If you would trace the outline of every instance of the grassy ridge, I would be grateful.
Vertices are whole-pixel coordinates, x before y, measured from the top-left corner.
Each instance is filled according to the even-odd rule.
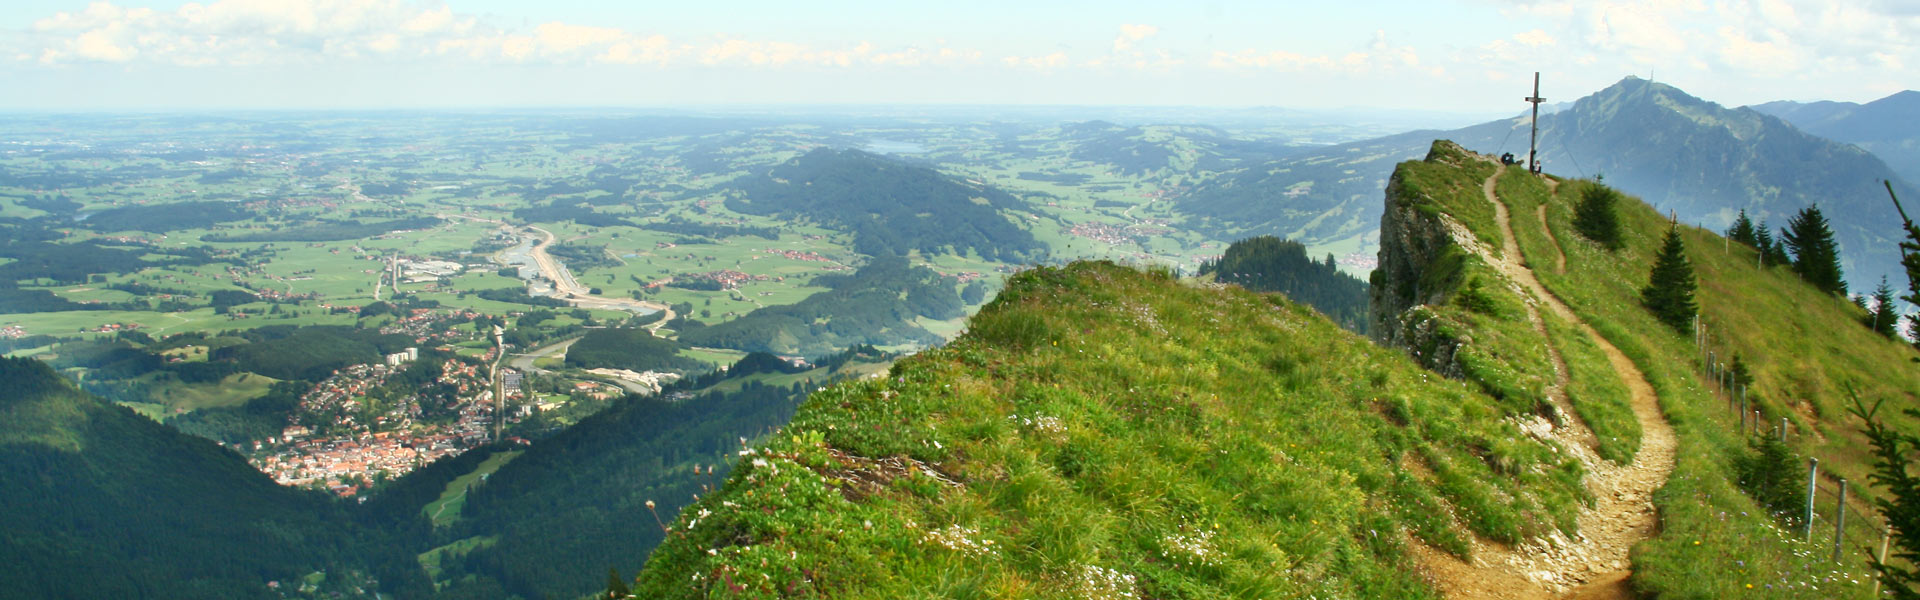
[[[1675,472],[1654,500],[1662,515],[1662,533],[1635,550],[1633,585],[1642,592],[1663,597],[1704,598],[1767,590],[1774,597],[1865,597],[1867,590],[1858,554],[1838,566],[1827,561],[1829,540],[1800,545],[1737,486],[1732,461],[1747,451],[1735,417],[1696,375],[1699,363],[1690,336],[1659,324],[1637,301],[1669,221],[1643,202],[1620,203],[1624,248],[1610,253],[1580,238],[1572,226],[1572,204],[1588,181],[1563,181],[1554,190],[1518,169],[1501,178],[1500,196],[1510,207],[1521,251],[1543,283],[1634,361],[1655,387],[1682,443]],[[1913,350],[1857,326],[1857,309],[1845,301],[1822,295],[1781,267],[1755,268],[1753,250],[1727,244],[1712,232],[1682,226],[1682,233],[1699,279],[1702,315],[1724,347],[1738,351],[1756,373],[1755,395],[1770,416],[1787,416],[1795,425],[1797,447],[1859,482],[1865,457],[1855,422],[1843,415],[1842,381],[1861,387],[1863,397],[1894,397],[1896,404],[1912,405],[1912,390],[1920,390],[1920,380],[1908,362]],[[1580,404],[1579,386],[1605,372],[1582,372],[1572,352],[1566,352],[1574,368],[1576,405],[1598,432],[1605,421]],[[1547,239],[1534,212],[1545,202],[1548,225],[1566,256],[1566,272],[1556,271],[1554,240]],[[1867,543],[1864,533],[1852,533],[1853,539]]]
[[[786,430],[741,457],[725,487],[686,509],[637,581],[640,598],[823,596],[840,598],[991,597],[1432,597],[1404,549],[1409,534],[1464,554],[1468,535],[1511,541],[1569,526],[1581,496],[1579,467],[1513,427],[1500,404],[1467,385],[1426,373],[1397,351],[1375,347],[1298,305],[1277,297],[1183,286],[1170,278],[1101,262],[1022,273],[972,321],[969,333],[951,345],[901,361],[887,377],[834,386],[813,394]]]

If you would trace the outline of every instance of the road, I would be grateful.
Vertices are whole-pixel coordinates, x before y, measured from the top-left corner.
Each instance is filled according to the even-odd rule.
[[[534,365],[534,362],[538,359],[558,354],[564,354],[565,350],[581,338],[574,337],[547,345],[529,352],[515,355],[509,364],[512,368],[524,372],[544,374],[549,372]]]
[[[625,311],[638,313],[647,312],[667,311],[668,307],[661,303],[593,295],[591,289],[580,284],[565,265],[550,255],[545,249],[557,240],[553,233],[539,227],[527,226],[527,230],[538,233],[541,240],[531,248],[530,253],[543,277],[554,283],[557,292],[568,302],[578,307]],[[671,319],[672,315],[668,313],[662,321]]]

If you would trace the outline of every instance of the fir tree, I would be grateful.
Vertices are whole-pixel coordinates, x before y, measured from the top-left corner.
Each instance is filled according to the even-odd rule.
[[[1763,222],[1756,227],[1755,234],[1755,246],[1760,252],[1763,264],[1770,265],[1787,264],[1791,261],[1784,260],[1783,255],[1784,251],[1774,238],[1770,228]]]
[[[1726,237],[1733,241],[1759,248],[1757,233],[1754,224],[1742,208],[1733,224],[1726,232]]]
[[[1876,332],[1891,338],[1896,337],[1900,315],[1894,307],[1894,294],[1885,276],[1872,296],[1872,307],[1866,319],[1866,324]]]
[[[608,583],[602,597],[608,600],[622,600],[633,597],[630,589],[625,580],[615,568],[609,568]]]
[[[1920,600],[1920,569],[1912,565],[1920,564],[1920,476],[1914,473],[1911,457],[1920,450],[1920,436],[1897,430],[1876,415],[1882,403],[1878,401],[1869,406],[1849,389],[1854,405],[1849,411],[1865,422],[1864,431],[1873,448],[1873,471],[1869,478],[1874,484],[1886,489],[1887,496],[1873,500],[1891,530],[1893,552],[1888,563],[1870,559],[1870,565],[1878,572],[1891,597],[1907,600]],[[1909,417],[1920,417],[1920,411],[1910,408],[1902,412]]]
[[[1685,255],[1684,245],[1676,226],[1670,228],[1650,275],[1650,282],[1642,292],[1643,303],[1661,321],[1679,331],[1687,331],[1698,309],[1693,298],[1696,286],[1693,268]]]
[[[1610,250],[1617,250],[1621,245],[1621,230],[1615,208],[1619,195],[1617,191],[1602,185],[1595,184],[1582,189],[1581,197],[1575,208],[1574,224],[1578,232],[1583,236]]]
[[[1787,246],[1794,254],[1793,266],[1796,273],[1818,289],[1830,293],[1845,293],[1846,286],[1840,264],[1839,251],[1828,222],[1815,204],[1802,210],[1790,221],[1782,236]]]
[[[1908,217],[1893,191],[1890,182],[1883,180],[1890,197],[1902,219],[1906,237],[1899,245],[1902,257],[1902,263],[1909,280],[1909,293],[1900,298],[1911,304],[1920,305],[1920,226],[1916,226]],[[1916,322],[1916,329],[1920,329],[1920,322]],[[1916,343],[1920,343],[1920,338],[1916,338]]]

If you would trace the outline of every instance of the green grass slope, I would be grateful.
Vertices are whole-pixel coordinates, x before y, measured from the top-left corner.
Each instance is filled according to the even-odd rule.
[[[1587,181],[1559,181],[1554,187],[1515,168],[1499,179],[1498,195],[1509,207],[1522,256],[1545,286],[1631,358],[1658,391],[1664,413],[1680,437],[1679,464],[1655,500],[1663,527],[1657,536],[1634,549],[1632,585],[1643,594],[1665,598],[1716,598],[1763,591],[1773,597],[1835,598],[1869,596],[1860,548],[1878,540],[1864,529],[1849,530],[1849,551],[1841,564],[1829,563],[1832,521],[1822,520],[1814,543],[1803,544],[1738,487],[1735,461],[1750,451],[1734,416],[1698,374],[1701,363],[1690,335],[1665,327],[1640,305],[1639,296],[1669,221],[1641,201],[1619,203],[1625,246],[1611,253],[1579,237],[1572,225],[1572,207]],[[1871,491],[1862,487],[1868,458],[1856,419],[1846,416],[1845,385],[1852,385],[1867,399],[1887,398],[1896,407],[1914,406],[1920,378],[1911,346],[1875,335],[1858,322],[1863,312],[1839,297],[1823,295],[1782,267],[1757,267],[1754,252],[1696,227],[1680,228],[1698,276],[1701,313],[1723,352],[1736,351],[1755,373],[1754,395],[1771,422],[1785,416],[1793,425],[1789,441],[1799,452],[1821,458],[1822,469],[1849,478],[1855,496]],[[1502,238],[1478,187],[1493,167],[1454,167],[1474,161],[1451,144],[1437,143],[1429,161],[1402,164],[1402,173],[1439,190],[1473,188],[1471,193],[1423,195],[1421,202],[1456,219],[1482,241]],[[1580,389],[1602,390],[1618,382],[1600,361],[1597,368],[1582,368],[1569,333],[1552,327],[1551,341],[1568,354],[1576,411],[1602,435],[1610,403],[1581,406]],[[1821,497],[1823,515],[1831,515],[1832,495]],[[1891,246],[1854,251],[1896,252]],[[1545,227],[1538,212],[1545,205]]]
[[[1182,285],[1168,276],[1104,263],[1079,263],[1018,274],[955,343],[900,361],[886,377],[838,384],[811,395],[788,427],[740,454],[725,486],[684,510],[637,579],[638,598],[1084,597],[1089,598],[1434,597],[1407,550],[1412,537],[1463,554],[1472,536],[1510,542],[1570,527],[1581,501],[1580,467],[1518,429],[1500,403],[1473,387],[1426,372],[1398,351],[1377,347],[1282,297]]]

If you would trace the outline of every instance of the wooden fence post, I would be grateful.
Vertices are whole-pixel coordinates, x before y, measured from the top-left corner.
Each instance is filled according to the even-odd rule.
[[[1876,557],[1876,564],[1884,564],[1889,547],[1891,535],[1891,524],[1889,523],[1887,528],[1883,530],[1883,536]],[[1881,577],[1876,573],[1873,590],[1869,597],[1879,597],[1883,581]]]
[[[1818,458],[1811,458],[1810,462],[1804,519],[1803,533],[1805,541],[1811,542],[1814,513],[1814,502],[1817,495]]]

